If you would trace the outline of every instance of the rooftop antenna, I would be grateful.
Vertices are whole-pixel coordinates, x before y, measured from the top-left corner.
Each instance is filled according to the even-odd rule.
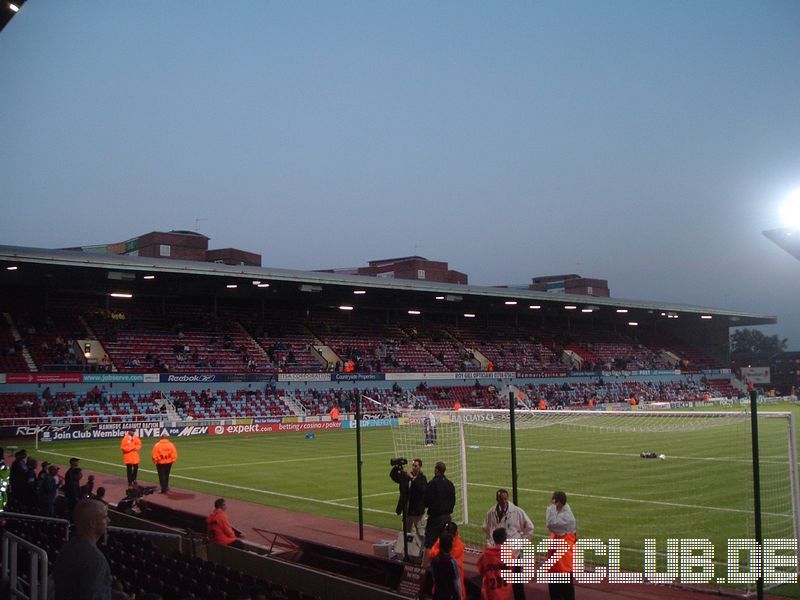
[[[198,232],[199,232],[199,226],[200,222],[203,222],[209,220],[205,218],[195,218],[195,231]]]

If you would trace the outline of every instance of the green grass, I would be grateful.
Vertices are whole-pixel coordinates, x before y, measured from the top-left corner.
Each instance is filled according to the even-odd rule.
[[[519,504],[531,515],[539,535],[544,534],[544,512],[553,489],[565,490],[577,519],[580,538],[621,539],[623,569],[642,570],[643,538],[656,538],[659,552],[664,553],[668,538],[709,538],[715,545],[718,560],[724,561],[727,538],[753,538],[751,459],[749,426],[746,421],[708,429],[662,432],[631,432],[571,424],[520,430],[517,436]],[[183,438],[175,440],[181,457],[172,474],[172,486],[351,521],[357,521],[355,442],[354,430],[318,432],[311,441],[299,433]],[[512,488],[507,433],[467,425],[467,451],[469,524],[461,528],[466,541],[482,543],[481,523],[498,487]],[[762,494],[765,537],[793,537],[786,437],[782,432],[783,422],[761,421]],[[395,453],[391,429],[366,428],[362,431],[364,515],[367,524],[396,529],[400,519],[393,513],[397,498],[396,485],[389,479],[389,460]],[[64,464],[70,456],[79,456],[86,468],[125,476],[117,440],[44,443],[36,457]],[[447,446],[447,424],[439,427],[440,446],[428,448],[417,447],[412,454],[425,458],[425,472],[431,477],[435,460],[448,460],[448,474],[459,471]],[[157,479],[151,464],[143,459],[140,480],[155,484]],[[639,453],[647,449],[668,455],[665,461],[640,459]],[[785,405],[764,406],[763,410],[791,410],[800,419],[800,407]],[[146,440],[142,456],[147,457],[154,440]],[[663,557],[657,565],[663,570]]]

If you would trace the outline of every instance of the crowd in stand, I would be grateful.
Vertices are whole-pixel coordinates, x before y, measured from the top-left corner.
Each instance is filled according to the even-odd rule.
[[[260,415],[280,416],[296,414],[286,403],[291,399],[305,415],[311,416],[329,413],[334,407],[343,413],[354,413],[357,394],[362,394],[362,412],[366,414],[380,414],[406,409],[451,409],[456,403],[465,408],[504,408],[508,404],[495,385],[481,385],[476,381],[475,385],[430,387],[423,383],[405,390],[398,382],[390,388],[296,388],[292,390],[279,389],[272,384],[262,389],[245,388],[233,391],[207,389],[186,391],[176,390],[169,391],[169,399],[181,419],[233,418]],[[701,401],[710,397],[731,396],[733,391],[727,382],[712,382],[699,377],[670,381],[634,381],[612,378],[592,382],[530,383],[522,387],[527,397],[526,404],[533,408],[589,407],[607,403],[648,402]],[[84,393],[60,392],[53,394],[48,386],[39,394],[0,394],[0,418],[43,417],[86,417],[120,415],[158,415],[167,411],[161,392],[111,394],[104,386],[96,387]],[[5,396],[13,397],[15,402],[3,402]]]

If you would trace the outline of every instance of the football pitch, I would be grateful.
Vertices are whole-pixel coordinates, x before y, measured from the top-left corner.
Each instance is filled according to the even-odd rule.
[[[537,539],[545,534],[544,514],[553,490],[564,490],[577,520],[579,538],[620,539],[622,568],[639,571],[642,567],[644,538],[655,538],[659,555],[665,554],[668,538],[707,538],[714,544],[720,561],[724,561],[727,538],[754,538],[752,475],[749,425],[747,421],[704,427],[683,426],[676,416],[676,426],[666,431],[630,431],[618,426],[601,428],[579,424],[517,429],[519,503],[535,523]],[[312,440],[297,432],[232,436],[175,438],[180,457],[172,471],[172,486],[355,522],[358,517],[355,430],[318,431]],[[480,545],[484,540],[480,527],[487,510],[493,506],[496,488],[512,488],[508,431],[465,427],[469,519],[461,528],[464,540]],[[763,532],[764,538],[794,538],[790,487],[788,446],[784,420],[760,420]],[[395,529],[401,524],[394,511],[398,496],[397,487],[389,477],[389,460],[396,454],[392,428],[366,428],[362,430],[364,519],[367,524]],[[118,439],[44,443],[31,455],[64,465],[72,455],[81,458],[84,468],[124,476]],[[431,478],[436,460],[451,460],[452,452],[444,448],[445,433],[440,426],[439,445],[425,448],[421,434],[413,433],[408,439],[419,439],[414,455],[424,458],[424,472]],[[148,456],[155,440],[145,438],[139,480],[154,485],[158,479]],[[765,405],[762,410],[792,411],[800,418],[797,405]],[[639,458],[642,450],[666,454],[666,460]],[[447,472],[457,479],[460,470],[457,466]],[[657,565],[663,570],[663,555]]]

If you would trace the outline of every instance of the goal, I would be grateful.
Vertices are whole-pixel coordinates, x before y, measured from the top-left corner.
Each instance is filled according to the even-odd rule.
[[[658,552],[665,553],[667,539],[706,538],[723,554],[728,539],[755,537],[752,457],[749,412],[572,411],[515,410],[515,426],[518,504],[532,517],[539,537],[545,536],[544,513],[554,490],[564,490],[576,517],[581,538],[620,539],[622,568],[641,569],[645,538],[655,538]],[[511,430],[509,410],[463,409],[459,411],[410,411],[403,414],[393,429],[394,455],[423,459],[423,470],[431,478],[435,462],[444,462],[458,493],[454,515],[464,541],[482,545],[486,538],[481,526],[487,511],[494,506],[497,488],[512,490]],[[764,538],[800,538],[796,440],[792,412],[759,412],[762,533]],[[432,420],[435,424],[435,441],[425,434]]]

